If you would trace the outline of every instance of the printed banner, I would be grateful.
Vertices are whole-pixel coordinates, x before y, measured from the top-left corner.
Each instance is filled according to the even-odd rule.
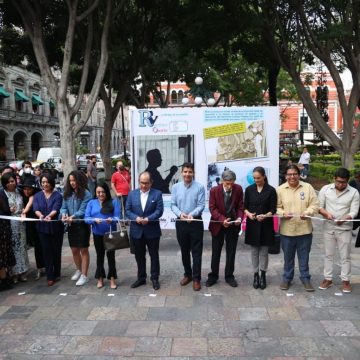
[[[227,169],[234,171],[237,176],[236,182],[244,188],[253,183],[252,172],[253,168],[257,166],[264,167],[271,185],[277,186],[279,174],[279,112],[277,107],[271,107],[187,108],[181,108],[133,109],[131,115],[132,152],[134,161],[132,165],[133,188],[138,186],[137,181],[139,173],[146,170],[151,173],[154,181],[153,187],[162,191],[164,202],[164,214],[161,220],[162,229],[171,229],[175,228],[175,217],[171,210],[171,189],[174,184],[182,180],[181,173],[181,165],[186,162],[193,162],[195,167],[195,179],[204,185],[207,192],[207,202],[203,217],[207,227],[210,216],[208,208],[208,196],[210,189],[220,183],[222,172]]]

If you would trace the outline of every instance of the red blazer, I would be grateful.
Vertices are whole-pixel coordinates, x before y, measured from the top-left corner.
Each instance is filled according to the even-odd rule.
[[[211,220],[219,221],[221,222],[210,222],[209,229],[212,235],[215,236],[218,234],[223,226],[222,222],[226,219],[225,213],[225,209],[223,189],[223,185],[221,184],[210,190],[209,204],[209,208],[211,215]],[[231,198],[231,207],[235,215],[235,218],[243,218],[244,207],[243,198],[243,190],[241,186],[237,184],[234,184],[232,189]],[[239,232],[240,230],[240,224],[239,227]]]

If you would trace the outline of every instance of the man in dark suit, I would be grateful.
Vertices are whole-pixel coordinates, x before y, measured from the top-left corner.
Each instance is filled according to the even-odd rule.
[[[152,184],[151,176],[149,172],[142,172],[139,177],[139,188],[130,192],[127,199],[126,206],[126,217],[131,220],[130,229],[130,236],[135,248],[135,257],[138,268],[138,274],[137,279],[130,287],[136,288],[142,285],[146,284],[146,247],[148,249],[151,261],[151,279],[154,289],[157,290],[160,288],[159,279],[160,266],[159,261],[159,243],[161,232],[159,220],[163,213],[163,201],[161,191],[151,188]]]
[[[234,264],[239,232],[244,209],[243,200],[243,191],[240,185],[235,184],[236,174],[230,170],[225,170],[222,174],[222,184],[212,188],[210,192],[209,203],[209,208],[211,215],[209,229],[212,235],[212,250],[211,271],[208,275],[206,286],[210,287],[217,282],[219,275],[219,266],[222,248],[225,240],[226,242],[226,253],[225,280],[231,287],[237,287],[237,282],[234,277]]]

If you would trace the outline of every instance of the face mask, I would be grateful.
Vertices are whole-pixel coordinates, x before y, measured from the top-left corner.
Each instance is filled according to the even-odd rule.
[[[31,174],[31,168],[25,168],[24,171],[24,173],[29,174]]]

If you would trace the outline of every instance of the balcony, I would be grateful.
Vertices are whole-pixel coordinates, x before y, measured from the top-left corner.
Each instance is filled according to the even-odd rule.
[[[33,114],[26,112],[21,112],[12,110],[4,109],[0,109],[0,120],[6,121],[23,122],[35,124],[39,124],[39,125],[43,124],[58,125],[59,121],[57,117],[41,115],[37,114]]]

